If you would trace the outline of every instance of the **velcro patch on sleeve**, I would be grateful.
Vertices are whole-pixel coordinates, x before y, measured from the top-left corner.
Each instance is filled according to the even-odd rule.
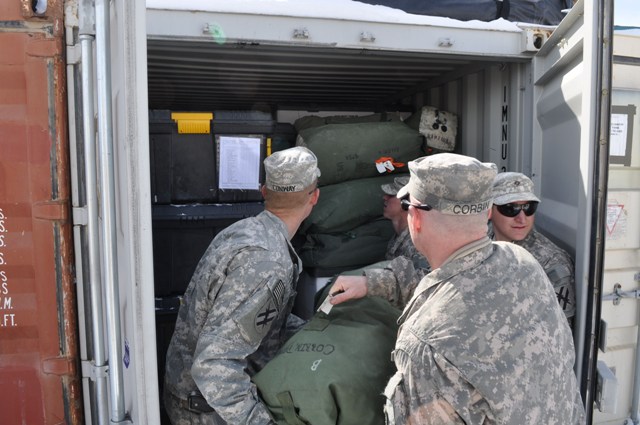
[[[233,319],[236,323],[244,339],[251,344],[259,344],[271,328],[274,322],[278,317],[282,309],[284,298],[286,291],[285,287],[281,280],[277,279],[272,279],[263,287],[255,293],[233,314]]]

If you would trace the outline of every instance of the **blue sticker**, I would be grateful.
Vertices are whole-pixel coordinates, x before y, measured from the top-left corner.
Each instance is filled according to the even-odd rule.
[[[128,340],[125,337],[125,340],[123,361],[123,362],[127,370],[130,364],[130,352]]]

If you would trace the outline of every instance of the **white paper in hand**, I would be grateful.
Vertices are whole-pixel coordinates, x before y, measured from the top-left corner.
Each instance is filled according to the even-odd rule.
[[[317,311],[321,311],[328,315],[329,315],[330,312],[333,306],[330,302],[330,297],[331,299],[332,295],[328,295],[325,299],[320,306]]]

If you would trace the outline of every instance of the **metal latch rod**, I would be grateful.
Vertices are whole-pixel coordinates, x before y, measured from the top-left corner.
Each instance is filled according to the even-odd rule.
[[[618,283],[614,284],[614,289],[613,293],[607,294],[602,296],[602,301],[607,301],[612,300],[614,305],[619,305],[621,298],[631,298],[640,299],[640,289],[633,290],[629,291],[621,291],[622,286]]]

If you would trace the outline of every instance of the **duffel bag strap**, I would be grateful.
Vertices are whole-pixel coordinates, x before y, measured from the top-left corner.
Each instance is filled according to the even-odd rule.
[[[283,415],[288,425],[309,425],[298,416],[298,415],[291,395],[289,391],[285,391],[276,395],[283,409]]]

